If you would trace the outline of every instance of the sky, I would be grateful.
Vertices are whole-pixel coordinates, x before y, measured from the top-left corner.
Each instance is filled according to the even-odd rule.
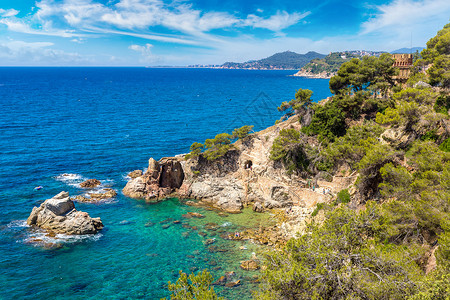
[[[372,1],[298,0],[171,0],[0,0],[0,66],[182,66],[196,64],[221,64],[228,61],[240,62],[267,57],[275,53],[289,50],[299,53],[314,51],[325,54],[336,51],[355,50],[391,51],[406,47],[425,47],[427,41],[450,20],[450,0],[376,0]]]

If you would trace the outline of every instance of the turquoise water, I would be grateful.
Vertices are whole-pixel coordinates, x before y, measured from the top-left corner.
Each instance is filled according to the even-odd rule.
[[[128,171],[145,168],[149,157],[159,158],[188,151],[190,144],[246,124],[254,124],[257,131],[271,125],[280,116],[275,107],[283,101],[291,99],[298,88],[309,88],[315,91],[315,100],[329,96],[327,80],[287,77],[293,71],[259,71],[125,68],[0,68],[0,189],[0,299],[135,299],[139,298],[152,299],[168,296],[167,282],[177,280],[179,269],[188,272],[209,268],[216,279],[226,272],[236,271],[235,280],[241,279],[243,284],[235,288],[217,288],[222,295],[230,299],[247,299],[257,286],[251,284],[252,276],[259,273],[239,270],[239,261],[250,258],[253,251],[258,253],[262,250],[248,242],[232,242],[221,239],[220,234],[267,222],[268,216],[249,212],[221,217],[215,212],[187,206],[174,199],[152,205],[124,197],[119,192],[126,183]],[[77,185],[86,178],[96,178],[102,181],[102,187],[111,187],[119,191],[118,198],[99,204],[76,204],[78,210],[87,211],[92,217],[101,217],[106,229],[97,235],[74,238],[63,236],[51,237],[25,226],[25,221],[34,206],[64,190],[74,196],[85,192]],[[205,215],[205,219],[186,219],[181,216],[189,211],[199,212]],[[216,238],[214,246],[227,252],[210,252],[205,240],[209,238]],[[217,230],[207,230],[204,225],[212,222],[217,224]],[[45,187],[37,192],[33,188],[39,185]],[[198,226],[196,231],[187,226]],[[73,174],[64,178],[63,173]]]

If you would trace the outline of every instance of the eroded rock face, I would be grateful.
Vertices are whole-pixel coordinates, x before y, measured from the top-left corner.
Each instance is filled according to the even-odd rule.
[[[76,210],[73,201],[70,200],[69,193],[65,192],[62,192],[52,198],[46,200],[38,207],[34,207],[30,215],[27,220],[28,225],[36,226],[54,233],[73,234],[93,234],[104,228],[100,218],[91,218],[88,213]]]
[[[192,183],[188,192],[184,197],[198,199],[203,202],[229,212],[239,212],[243,208],[243,204],[242,200],[244,196],[242,184],[232,178],[223,178],[209,177],[202,181],[196,181]]]
[[[175,158],[163,158],[159,162],[150,157],[148,169],[146,173],[133,179],[127,183],[123,190],[123,195],[133,198],[145,199],[149,201],[157,201],[166,198],[177,189],[181,187],[184,179],[184,172],[180,162]]]

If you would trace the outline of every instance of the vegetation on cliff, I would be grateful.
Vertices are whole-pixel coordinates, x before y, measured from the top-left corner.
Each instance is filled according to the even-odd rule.
[[[304,236],[289,241],[283,251],[270,252],[266,258],[261,289],[254,294],[255,299],[447,299],[450,292],[450,107],[449,83],[450,65],[446,63],[450,56],[450,23],[429,41],[413,68],[412,76],[405,85],[396,84],[395,77],[397,73],[390,55],[353,59],[343,64],[337,73],[330,81],[330,88],[334,95],[319,103],[312,103],[310,99],[312,92],[308,90],[299,90],[292,101],[282,103],[278,109],[290,116],[297,114],[302,125],[301,130],[286,128],[280,131],[271,148],[270,159],[281,162],[288,174],[294,173],[307,179],[324,178],[328,175],[359,174],[355,185],[340,191],[332,202],[318,204],[313,217],[321,211],[325,211],[325,221],[308,223]],[[202,155],[218,143],[193,144],[191,154]]]
[[[186,159],[194,158],[200,156],[200,155],[204,156],[207,160],[212,161],[224,156],[227,152],[233,148],[232,142],[240,139],[243,140],[248,136],[253,129],[253,125],[245,125],[241,127],[234,129],[232,134],[223,133],[216,135],[214,139],[206,139],[204,144],[194,142],[190,147],[191,152],[186,155]]]
[[[268,256],[263,289],[254,296],[259,299],[447,299],[450,289],[450,215],[450,169],[448,100],[449,96],[447,78],[450,68],[444,63],[450,56],[449,24],[427,43],[418,65],[427,63],[429,68],[416,68],[421,79],[433,86],[402,87],[395,85],[396,70],[392,66],[393,60],[387,55],[352,60],[342,65],[336,76],[330,80],[330,88],[335,95],[324,103],[307,105],[313,113],[312,121],[299,131],[289,133],[290,140],[281,131],[279,139],[272,147],[273,159],[286,160],[299,156],[310,165],[296,165],[300,169],[308,168],[310,176],[319,176],[324,171],[335,174],[339,171],[359,172],[355,190],[340,193],[338,201],[320,207],[326,210],[326,219],[323,224],[311,223],[303,236],[289,242],[283,252],[272,253]],[[307,136],[317,139],[320,145],[316,152],[305,151],[306,147],[299,142]],[[434,269],[429,260],[433,255],[437,261]],[[304,114],[304,110],[296,113]]]
[[[347,62],[355,58],[360,59],[363,55],[378,56],[383,52],[359,51],[345,51],[343,52],[334,52],[329,54],[323,58],[317,58],[312,60],[307,64],[299,71],[299,75],[304,74],[330,76],[335,75],[343,63]]]
[[[312,60],[301,69],[301,71],[308,72],[314,74],[326,73],[329,75],[336,73],[342,64],[354,58],[360,58],[360,55],[354,54],[350,52],[333,52],[323,58],[317,58]]]

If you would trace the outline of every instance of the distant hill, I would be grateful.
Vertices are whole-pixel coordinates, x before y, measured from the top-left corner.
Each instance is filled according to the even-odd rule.
[[[305,54],[300,54],[289,51],[285,51],[287,52],[277,53],[269,57],[259,60],[250,61],[242,63],[226,62],[218,68],[233,69],[300,69],[309,62],[313,59],[324,58],[326,55],[311,51]]]
[[[343,63],[349,61],[353,58],[360,58],[364,56],[378,56],[384,52],[373,51],[358,50],[354,51],[334,52],[323,58],[317,59],[312,60],[307,64],[297,73],[294,76],[310,77],[315,78],[329,78],[335,74]]]
[[[421,51],[426,48],[423,47],[415,47],[411,48],[403,48],[392,51],[389,53],[396,54],[404,54],[415,53],[417,51],[421,52]]]

